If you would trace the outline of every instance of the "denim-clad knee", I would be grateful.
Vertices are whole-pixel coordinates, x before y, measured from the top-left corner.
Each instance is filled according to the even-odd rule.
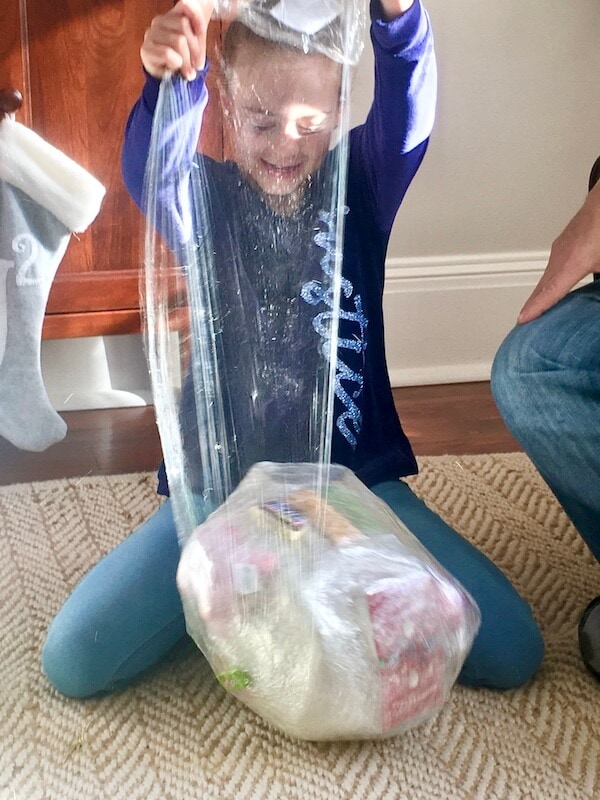
[[[491,380],[492,393],[506,425],[530,458],[596,557],[600,560],[600,281],[573,292],[540,317],[511,331],[500,347],[493,364]]]
[[[506,420],[521,427],[540,421],[529,417],[531,408],[541,408],[551,417],[562,417],[577,407],[593,421],[597,419],[593,402],[598,399],[600,367],[600,281],[588,285],[570,294],[548,311],[531,322],[517,326],[508,334],[498,350],[492,367],[491,386],[494,398]]]

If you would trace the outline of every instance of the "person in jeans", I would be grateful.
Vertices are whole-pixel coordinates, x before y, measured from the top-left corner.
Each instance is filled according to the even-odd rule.
[[[600,561],[600,280],[595,280],[573,291],[575,285],[591,274],[600,272],[600,157],[590,174],[590,190],[582,206],[552,245],[549,261],[544,274],[518,316],[518,325],[508,334],[495,357],[492,372],[492,391],[497,405],[509,429],[529,456],[596,558]],[[600,600],[599,596],[585,610],[579,628],[582,654],[589,669],[600,678]]]

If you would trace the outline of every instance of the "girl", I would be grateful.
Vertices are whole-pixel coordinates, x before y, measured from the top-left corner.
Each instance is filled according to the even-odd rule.
[[[232,313],[233,324],[222,335],[223,356],[239,379],[230,397],[241,450],[233,467],[234,483],[255,460],[310,460],[310,439],[303,398],[311,397],[319,369],[320,333],[314,319],[326,309],[318,290],[323,260],[315,230],[327,236],[327,213],[322,213],[331,139],[338,122],[340,68],[321,55],[304,56],[287,46],[275,45],[236,25],[225,45],[226,113],[232,121],[234,160],[219,164],[194,153],[207,97],[206,33],[211,4],[181,0],[168,13],[153,20],[140,52],[147,75],[143,92],[129,119],[123,154],[123,174],[132,197],[141,204],[143,180],[160,80],[166,70],[179,70],[184,79],[175,87],[194,109],[167,128],[162,146],[169,156],[159,191],[160,203],[172,216],[174,250],[188,239],[195,225],[210,233],[219,271],[220,302],[240,314],[252,307],[248,326]],[[385,361],[382,302],[386,249],[396,212],[427,148],[435,109],[436,73],[430,22],[419,0],[374,0],[371,5],[371,33],[376,65],[374,101],[365,123],[350,132],[343,258],[343,281],[332,461],[348,466],[400,517],[438,561],[463,584],[479,605],[483,623],[459,678],[463,684],[505,689],[522,685],[536,672],[543,654],[543,641],[529,608],[498,569],[420,501],[401,478],[416,472],[416,461],[396,414]],[[180,552],[169,499],[160,510],[92,570],[78,586],[53,623],[43,652],[43,668],[54,685],[65,694],[82,697],[124,686],[169,650],[186,632],[175,577]],[[294,340],[306,343],[294,359],[293,392],[286,391],[286,379],[268,370],[289,347],[291,326]],[[205,172],[210,201],[203,208],[191,207],[186,192],[199,159]],[[267,332],[273,348],[266,359],[256,353]],[[292,321],[272,309],[295,307]],[[250,387],[247,374],[261,374],[261,380]],[[239,207],[260,209],[260,214],[240,214]],[[202,488],[201,473],[191,478],[195,488]],[[229,266],[237,260],[243,263],[234,273]],[[163,471],[159,490],[168,490]],[[255,357],[259,367],[243,369]],[[184,392],[182,418],[188,401]]]

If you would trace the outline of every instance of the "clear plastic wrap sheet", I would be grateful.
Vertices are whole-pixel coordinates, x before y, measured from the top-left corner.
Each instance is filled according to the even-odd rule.
[[[364,2],[341,0],[216,0],[214,14],[223,19],[237,18],[259,35],[279,42],[297,47],[306,52],[319,52],[337,62],[352,65],[357,64],[362,53],[366,20],[366,6]]]
[[[297,738],[312,740],[378,738],[399,733],[430,718],[442,707],[470,648],[479,624],[479,613],[468,593],[436,563],[406,527],[346,468],[334,467],[324,476],[322,465],[265,463],[254,466],[226,503],[193,532],[183,551],[177,578],[190,632],[225,687],[272,724]],[[322,485],[321,496],[313,488]]]
[[[221,55],[215,59],[211,99],[223,113],[226,161],[217,161],[196,150],[206,97],[199,84],[171,75],[163,79],[155,112],[146,177],[144,262],[147,347],[157,417],[177,530],[183,550],[179,581],[189,630],[224,685],[271,722],[292,735],[307,739],[352,738],[390,735],[424,720],[441,706],[469,649],[477,624],[475,607],[458,585],[440,571],[397,519],[348,471],[330,464],[334,400],[338,398],[347,410],[335,422],[349,442],[355,434],[349,377],[361,384],[361,376],[344,371],[344,353],[362,346],[360,339],[338,336],[342,297],[350,297],[352,288],[341,272],[348,148],[348,121],[351,68],[363,38],[364,4],[346,3],[315,32],[306,32],[310,3],[287,1],[277,15],[295,23],[289,29],[260,3],[238,5],[242,18],[231,21],[231,6],[220,8],[229,20]],[[358,309],[343,312],[352,324],[363,325]],[[334,3],[323,3],[320,12],[338,8]]]
[[[297,40],[297,33],[269,15],[265,3],[240,3],[240,17],[231,20],[231,6],[223,46],[214,60],[211,102],[222,111],[226,158],[222,163],[196,152],[204,100],[195,87],[176,75],[163,78],[156,110],[146,174],[144,259],[146,279],[144,297],[148,355],[161,440],[180,539],[184,542],[205,512],[220,505],[254,462],[262,461],[329,463],[331,447],[331,409],[342,384],[336,381],[340,293],[348,290],[341,274],[347,156],[347,136],[351,66],[333,58],[349,33],[362,39],[365,12],[362,3],[347,3],[327,26],[330,45],[314,48]],[[322,29],[305,40],[322,39]],[[285,0],[288,17],[293,3]]]

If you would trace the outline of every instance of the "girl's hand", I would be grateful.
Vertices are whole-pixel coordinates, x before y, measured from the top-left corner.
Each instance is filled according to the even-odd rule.
[[[214,0],[179,0],[173,8],[165,14],[155,17],[146,32],[140,52],[142,63],[147,72],[154,77],[160,79],[166,71],[180,72],[182,76],[188,80],[194,80],[197,72],[204,68],[206,60],[206,43],[208,26],[214,7]]]
[[[387,21],[391,21],[407,11],[412,7],[414,0],[380,0],[384,13],[385,18]]]

